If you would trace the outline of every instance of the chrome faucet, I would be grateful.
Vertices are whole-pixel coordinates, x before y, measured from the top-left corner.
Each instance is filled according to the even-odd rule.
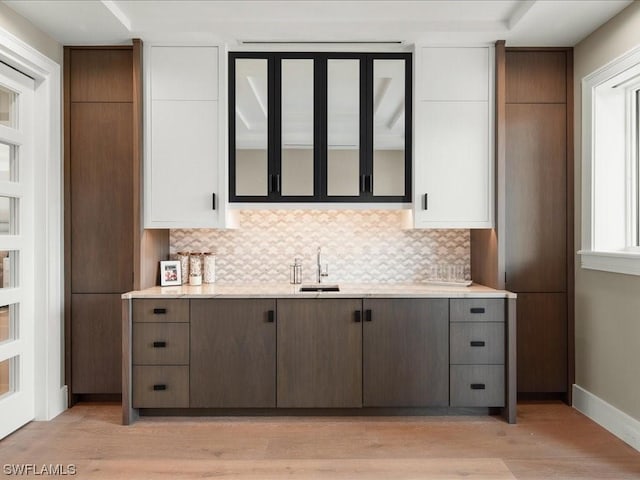
[[[328,275],[328,265],[326,265],[324,271],[323,270],[321,260],[321,247],[318,247],[317,252],[317,283],[320,284],[322,280],[322,277],[327,277]]]

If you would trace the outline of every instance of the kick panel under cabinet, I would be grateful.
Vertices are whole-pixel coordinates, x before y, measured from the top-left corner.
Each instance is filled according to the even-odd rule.
[[[356,409],[371,411],[382,408],[508,407],[505,411],[510,422],[515,422],[515,396],[508,396],[508,384],[513,387],[508,358],[516,354],[509,345],[515,344],[514,316],[515,300],[494,299],[402,298],[207,298],[173,299],[136,298],[123,301],[125,338],[124,389],[124,420],[127,424],[146,409],[195,409],[199,412],[246,409]]]

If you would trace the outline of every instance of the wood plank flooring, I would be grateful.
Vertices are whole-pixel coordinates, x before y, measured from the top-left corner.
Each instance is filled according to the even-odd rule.
[[[0,442],[0,468],[6,464],[75,464],[80,479],[176,479],[217,478],[263,480],[286,478],[297,479],[492,479],[640,479],[640,453],[571,408],[561,403],[519,404],[518,425],[508,425],[498,417],[468,416],[444,417],[262,417],[186,418],[144,417],[132,426],[120,426],[120,405],[79,404],[50,422],[33,422]]]

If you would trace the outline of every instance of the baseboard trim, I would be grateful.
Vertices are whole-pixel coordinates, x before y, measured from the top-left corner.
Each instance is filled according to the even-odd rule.
[[[627,414],[618,409],[592,393],[575,384],[573,386],[573,407],[631,446],[640,452],[640,422]]]

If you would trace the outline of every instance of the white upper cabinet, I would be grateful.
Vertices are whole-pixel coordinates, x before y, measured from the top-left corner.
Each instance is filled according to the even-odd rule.
[[[419,228],[492,228],[494,220],[493,102],[493,47],[423,47],[416,50],[417,63],[415,83],[415,139],[413,200],[414,214],[414,227]]]
[[[220,86],[225,69],[221,57],[221,49],[217,46],[178,46],[148,45],[145,54],[145,185],[144,228],[221,228],[225,226],[226,201],[226,138],[223,128],[226,124]]]

